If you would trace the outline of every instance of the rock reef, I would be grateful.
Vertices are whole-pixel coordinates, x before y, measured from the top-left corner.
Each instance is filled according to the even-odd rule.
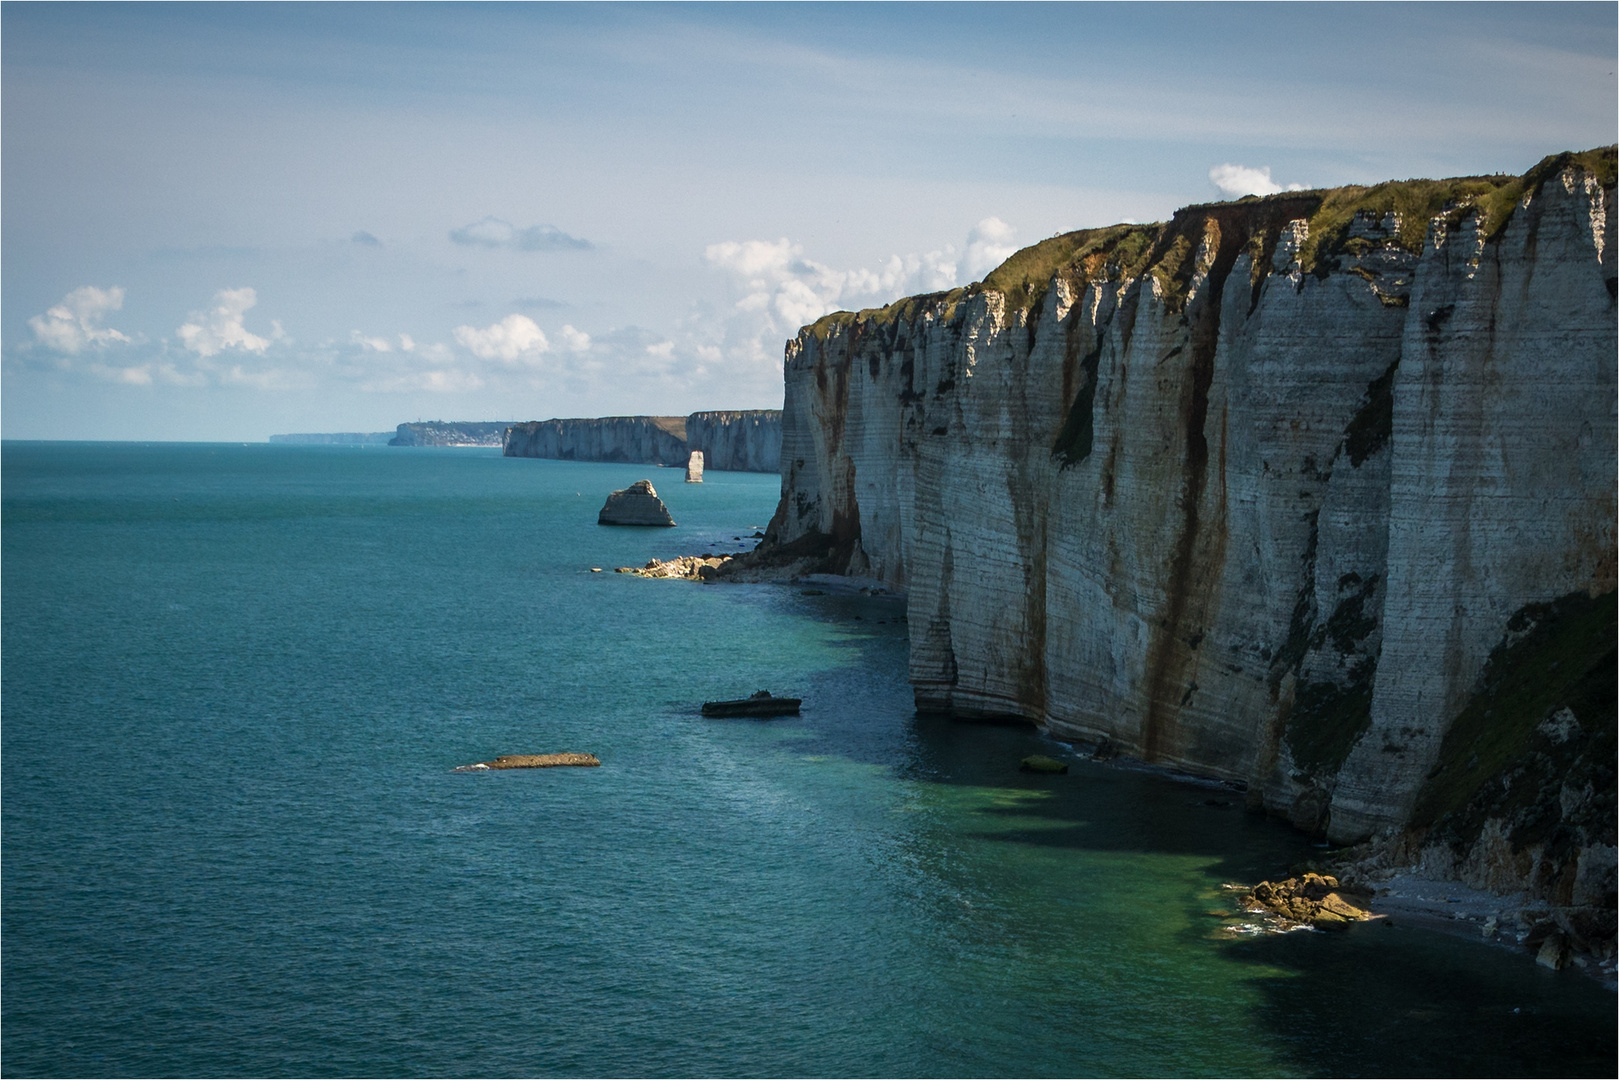
[[[453,770],[457,772],[493,770],[542,768],[572,766],[579,767],[599,767],[602,762],[593,754],[564,752],[551,754],[529,755],[501,755],[490,761],[461,766]]]
[[[760,551],[731,560],[720,575],[766,574],[770,566],[868,576],[907,594],[916,706],[961,717],[1030,719],[1056,735],[1246,786],[1251,801],[1339,844],[1375,840],[1390,858],[1561,908],[1605,911],[1610,952],[1615,898],[1614,758],[1616,377],[1615,154],[1613,147],[1549,157],[1527,173],[1298,192],[1183,208],[1169,222],[1066,233],[1015,254],[978,285],[820,319],[786,347],[781,500]]]
[[[610,494],[598,516],[598,524],[616,526],[643,526],[674,527],[676,523],[649,480],[640,480],[625,489],[616,490]]]

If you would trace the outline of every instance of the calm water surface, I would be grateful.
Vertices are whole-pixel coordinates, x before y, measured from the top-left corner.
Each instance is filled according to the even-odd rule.
[[[5,1075],[1566,1075],[1614,1073],[1614,996],[1572,972],[1548,973],[1517,954],[1397,927],[1233,939],[1220,931],[1225,882],[1271,876],[1309,851],[1294,833],[1159,777],[1076,762],[1068,776],[1020,775],[1021,756],[1065,751],[1031,732],[918,720],[905,681],[906,629],[893,602],[764,586],[709,587],[588,572],[694,550],[731,549],[774,509],[776,477],[712,472],[696,487],[671,469],[504,459],[497,452],[337,447],[6,443],[3,453],[3,1070]],[[605,492],[651,475],[681,528],[625,531],[593,524]],[[803,717],[765,723],[703,720],[695,703],[763,688],[805,697]],[[603,768],[456,775],[451,768],[499,753],[594,751]]]

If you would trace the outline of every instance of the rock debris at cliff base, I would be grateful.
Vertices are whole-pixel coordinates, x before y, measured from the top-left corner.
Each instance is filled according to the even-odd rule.
[[[977,285],[821,319],[787,345],[781,500],[762,547],[735,569],[789,566],[872,577],[909,595],[910,673],[919,709],[1026,717],[1057,735],[1247,786],[1265,808],[1341,844],[1379,837],[1438,874],[1526,895],[1562,914],[1559,934],[1611,955],[1615,884],[1612,740],[1615,692],[1599,687],[1615,620],[1616,322],[1615,148],[1551,156],[1525,174],[1398,182],[1186,207],[1168,222],[1067,233],[1017,253]]]

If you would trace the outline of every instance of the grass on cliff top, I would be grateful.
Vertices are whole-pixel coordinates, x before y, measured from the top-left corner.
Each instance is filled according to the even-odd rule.
[[[937,309],[941,320],[948,320],[954,312],[955,306],[968,290],[962,286],[948,291],[906,297],[880,308],[862,309],[858,312],[840,311],[823,316],[804,329],[823,342],[834,328],[860,323],[869,326],[884,326],[896,322],[913,320],[929,308]]]
[[[1394,243],[1409,252],[1421,253],[1430,220],[1444,213],[1455,223],[1468,213],[1478,213],[1488,241],[1497,240],[1526,194],[1535,195],[1545,183],[1571,166],[1595,176],[1605,188],[1614,188],[1619,146],[1612,145],[1579,152],[1565,152],[1547,157],[1521,176],[1498,175],[1392,181],[1370,186],[1353,185],[1190,206],[1178,211],[1170,222],[1141,225],[1122,224],[1063,233],[1017,251],[974,286],[907,298],[881,308],[828,314],[806,328],[821,341],[836,328],[860,322],[879,326],[915,317],[927,306],[937,305],[947,320],[963,297],[988,290],[1003,294],[1008,311],[1032,311],[1055,279],[1061,275],[1077,283],[1134,278],[1148,271],[1172,294],[1190,277],[1190,261],[1197,249],[1190,232],[1202,222],[1197,211],[1206,210],[1229,223],[1237,206],[1250,216],[1251,248],[1258,276],[1266,272],[1285,204],[1314,203],[1306,212],[1310,232],[1298,256],[1303,270],[1324,275],[1337,267],[1337,258],[1356,243],[1347,237],[1357,213],[1380,219],[1392,210],[1400,221]]]

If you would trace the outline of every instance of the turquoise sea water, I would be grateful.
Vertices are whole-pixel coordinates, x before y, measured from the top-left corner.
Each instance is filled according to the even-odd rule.
[[[1078,762],[1066,777],[1019,774],[1022,755],[1065,751],[1030,731],[916,719],[905,680],[906,630],[895,602],[766,586],[704,586],[588,572],[734,542],[768,520],[777,478],[712,472],[696,487],[671,469],[504,459],[494,451],[278,446],[6,443],[3,452],[3,1075],[1613,1075],[1614,996],[1573,972],[1551,973],[1508,951],[1397,927],[1237,938],[1222,933],[1223,883],[1272,876],[1311,850],[1294,832],[1164,777]],[[680,528],[626,531],[593,524],[606,492],[646,476],[658,484]],[[763,688],[805,697],[803,717],[766,723],[703,720],[697,702]],[[457,775],[451,768],[497,754],[593,751],[603,767]]]

